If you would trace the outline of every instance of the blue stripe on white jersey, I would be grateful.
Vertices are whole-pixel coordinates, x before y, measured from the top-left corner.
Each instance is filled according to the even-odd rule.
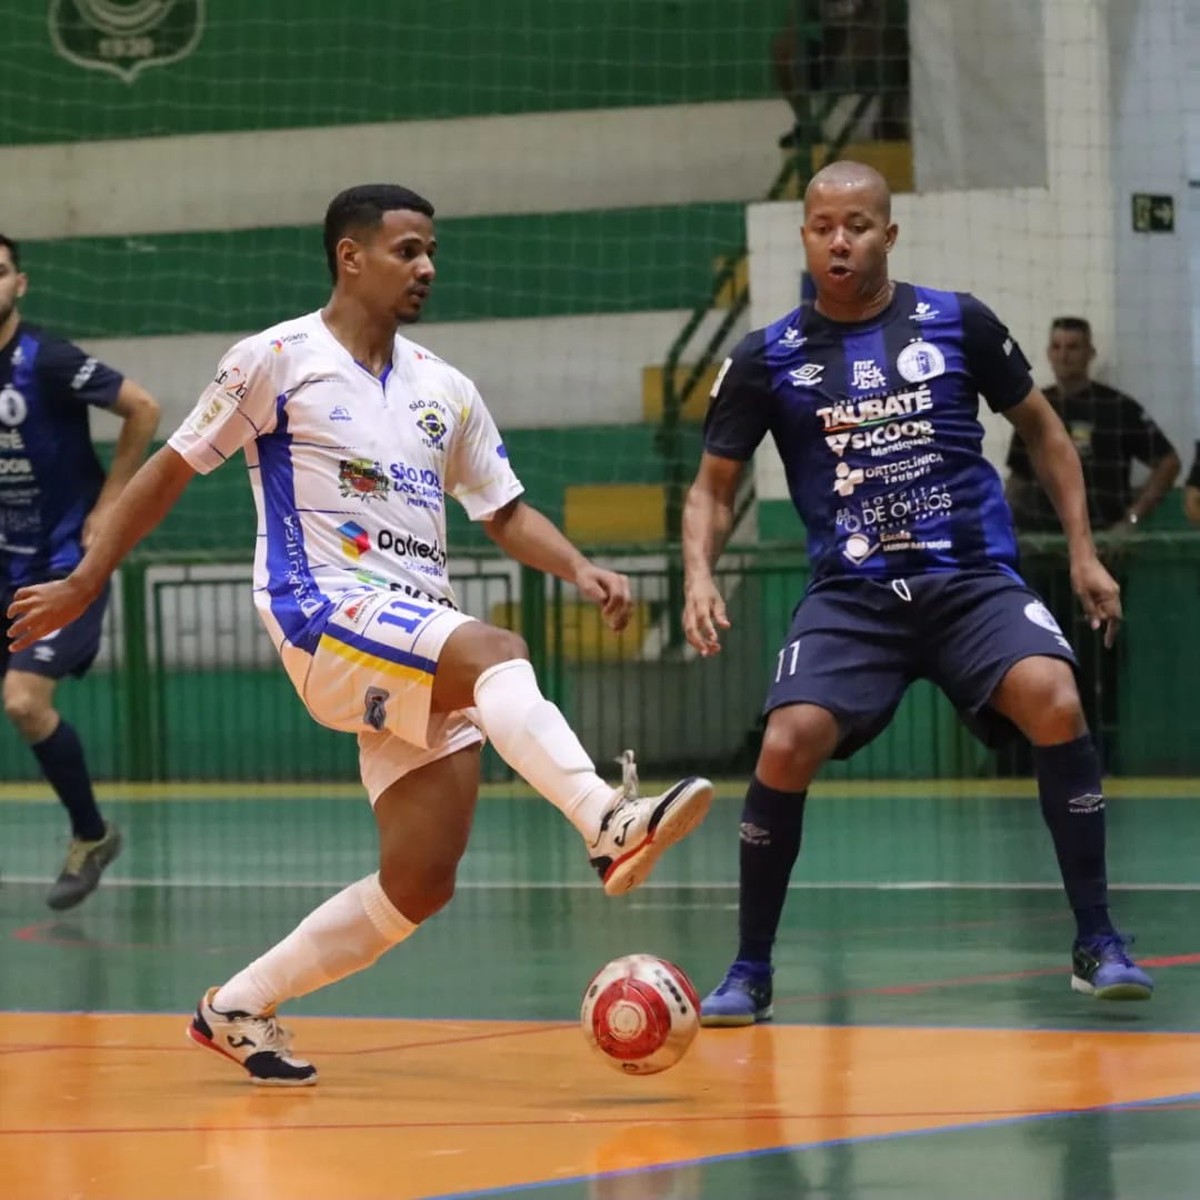
[[[266,560],[271,612],[290,644],[311,653],[315,650],[333,602],[320,591],[312,574],[306,549],[302,520],[297,507],[291,443],[286,410],[287,396],[281,394],[276,401],[278,416],[274,431],[257,439],[267,545]]]

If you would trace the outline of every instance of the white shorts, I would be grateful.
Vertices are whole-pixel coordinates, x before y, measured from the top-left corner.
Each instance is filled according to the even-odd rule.
[[[430,715],[432,686],[440,653],[452,632],[475,619],[453,609],[421,603],[374,589],[343,595],[328,619],[304,680],[301,696],[312,717],[325,726],[359,734],[361,775],[373,804],[387,786],[407,773],[483,740],[472,710]]]

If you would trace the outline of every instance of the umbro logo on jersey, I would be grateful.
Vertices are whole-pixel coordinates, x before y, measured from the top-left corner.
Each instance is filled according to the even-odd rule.
[[[800,368],[790,371],[789,375],[794,387],[812,387],[818,385],[822,380],[824,365],[819,363],[806,363]]]

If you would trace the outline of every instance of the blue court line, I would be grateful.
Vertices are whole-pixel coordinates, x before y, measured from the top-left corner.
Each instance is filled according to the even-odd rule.
[[[1165,1107],[1175,1104],[1200,1101],[1200,1092],[1191,1092],[1148,1100],[1055,1112],[1043,1112],[1013,1117],[1001,1117],[932,1128],[877,1134],[868,1134],[799,1143],[755,1150],[680,1160],[649,1166],[505,1186],[501,1188],[436,1194],[422,1200],[475,1200],[584,1184],[591,1180],[630,1177],[689,1167],[706,1167],[725,1163],[807,1151],[997,1128],[1104,1113],[1117,1113]],[[653,1124],[652,1120],[630,1124]]]

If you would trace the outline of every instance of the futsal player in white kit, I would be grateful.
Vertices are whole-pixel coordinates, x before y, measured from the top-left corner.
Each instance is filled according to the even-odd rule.
[[[187,420],[129,482],[101,535],[68,578],[20,590],[9,609],[15,651],[72,621],[102,589],[121,559],[167,514],[189,481],[244,450],[258,513],[254,601],[297,692],[317,722],[359,735],[361,776],[377,817],[381,867],[320,905],[285,939],[201,1000],[187,1031],[192,1040],[241,1064],[255,1083],[298,1087],[316,1082],[316,1067],[294,1055],[275,1007],[369,966],[448,902],[472,822],[483,739],[576,826],[609,895],[630,891],[648,876],[661,852],[701,822],[713,797],[709,780],[687,777],[659,796],[638,797],[632,754],[625,754],[622,785],[606,783],[557,708],[542,696],[521,637],[459,613],[446,571],[445,496],[453,496],[510,557],[574,583],[617,631],[629,620],[629,580],[588,561],[547,519],[526,503],[493,420],[469,379],[396,331],[419,318],[435,275],[433,207],[419,195],[394,185],[363,185],[337,195],[327,210],[323,237],[334,289],[325,308],[246,338],[230,350]]]

